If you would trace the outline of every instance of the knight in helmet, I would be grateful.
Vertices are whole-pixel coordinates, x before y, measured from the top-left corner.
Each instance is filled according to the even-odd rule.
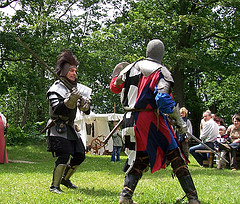
[[[164,44],[159,39],[155,39],[148,42],[146,53],[146,58],[137,61],[131,64],[125,63],[121,63],[116,66],[113,72],[113,76],[110,85],[111,92],[121,94],[121,102],[126,112],[123,119],[122,130],[123,139],[128,157],[124,167],[125,174],[124,186],[120,196],[119,203],[124,204],[135,203],[132,199],[133,194],[138,182],[141,178],[144,172],[149,168],[149,163],[152,173],[166,167],[166,160],[170,161],[174,173],[178,179],[182,188],[191,204],[200,203],[197,194],[191,175],[186,164],[186,160],[179,147],[179,144],[167,116],[173,121],[178,128],[178,132],[185,133],[187,128],[181,117],[177,106],[173,99],[171,91],[174,81],[171,74],[167,68],[161,64],[164,54]]]
[[[72,189],[76,189],[78,187],[70,181],[70,177],[74,174],[79,166],[85,160],[85,149],[84,142],[76,131],[75,128],[74,122],[78,109],[83,114],[90,114],[91,94],[91,89],[77,82],[77,75],[78,61],[71,51],[64,50],[58,57],[57,64],[55,71],[62,80],[56,80],[47,92],[47,98],[49,101],[49,110],[50,118],[46,127],[47,141],[47,150],[51,152],[53,156],[57,158],[54,166],[52,182],[49,190],[54,193],[60,194],[62,191],[60,187],[60,184]]]

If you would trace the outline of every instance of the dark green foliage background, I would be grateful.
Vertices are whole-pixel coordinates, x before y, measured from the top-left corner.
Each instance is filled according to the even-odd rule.
[[[97,0],[93,1],[85,0],[19,0],[14,15],[3,13],[5,9],[16,6],[16,1],[10,1],[2,0],[0,6],[0,110],[7,118],[10,125],[8,136],[8,144],[23,143],[28,137],[39,138],[39,132],[48,119],[48,106],[45,94],[54,80],[51,74],[42,67],[14,38],[19,37],[54,70],[57,56],[64,48],[72,50],[80,62],[78,73],[79,81],[93,89],[93,109],[95,113],[108,113],[114,111],[114,104],[118,113],[124,113],[119,100],[119,95],[112,94],[109,90],[110,76],[115,65],[123,61],[133,62],[145,56],[146,46],[150,39],[159,38],[164,42],[166,51],[163,63],[172,73],[175,81],[173,92],[175,101],[189,110],[189,117],[193,124],[195,136],[199,136],[199,124],[203,111],[209,109],[218,116],[225,120],[226,126],[230,125],[232,115],[239,112],[240,71],[239,66],[240,30],[239,15],[240,1],[223,0],[215,1],[206,0],[202,1],[173,0],[149,1],[145,0],[135,1],[128,0],[123,2],[119,1]]]

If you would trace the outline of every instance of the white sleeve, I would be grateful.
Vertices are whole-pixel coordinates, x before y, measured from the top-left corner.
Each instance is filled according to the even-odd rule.
[[[187,118],[187,123],[188,131],[191,135],[192,133],[192,125],[190,120],[188,119]]]
[[[4,126],[5,128],[7,123],[7,122],[5,117],[1,112],[0,115],[2,119]]]

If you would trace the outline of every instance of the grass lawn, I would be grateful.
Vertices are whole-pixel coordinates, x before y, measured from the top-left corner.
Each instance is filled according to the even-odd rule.
[[[127,157],[123,155],[119,163],[110,163],[110,156],[97,156],[87,154],[86,159],[71,179],[73,183],[79,186],[78,190],[69,190],[65,187],[61,187],[64,192],[60,195],[50,193],[48,189],[50,185],[52,177],[52,172],[55,159],[46,150],[45,145],[34,145],[30,146],[23,146],[7,147],[8,155],[9,160],[20,160],[36,162],[32,164],[24,163],[16,163],[0,164],[0,203],[22,204],[49,203],[75,203],[92,204],[97,203],[105,204],[118,203],[120,193],[122,189],[124,178],[124,172],[122,172],[122,168]],[[224,170],[218,170],[215,168],[200,168],[191,156],[189,168],[198,191],[200,201],[204,204],[221,204],[240,203],[240,171],[232,171],[228,169]],[[152,174],[148,172],[144,174],[135,191],[133,198],[138,204],[145,204],[176,203],[177,199],[183,197],[184,193],[180,187],[177,178],[172,179],[171,172],[171,168],[169,165],[165,170],[161,170]],[[184,202],[187,203],[187,198]]]

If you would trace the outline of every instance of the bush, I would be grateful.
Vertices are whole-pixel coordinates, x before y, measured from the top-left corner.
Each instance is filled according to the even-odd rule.
[[[21,145],[25,143],[26,139],[26,135],[20,127],[15,128],[10,126],[8,129],[6,137],[7,139],[6,138],[6,143],[9,145]]]
[[[10,126],[8,129],[6,137],[6,144],[9,145],[19,145],[34,144],[38,143],[45,142],[45,134],[40,134],[40,130],[39,132],[37,127],[36,129],[37,123],[36,126],[34,124],[31,128],[27,127],[24,127],[23,129],[19,127],[15,128]]]

